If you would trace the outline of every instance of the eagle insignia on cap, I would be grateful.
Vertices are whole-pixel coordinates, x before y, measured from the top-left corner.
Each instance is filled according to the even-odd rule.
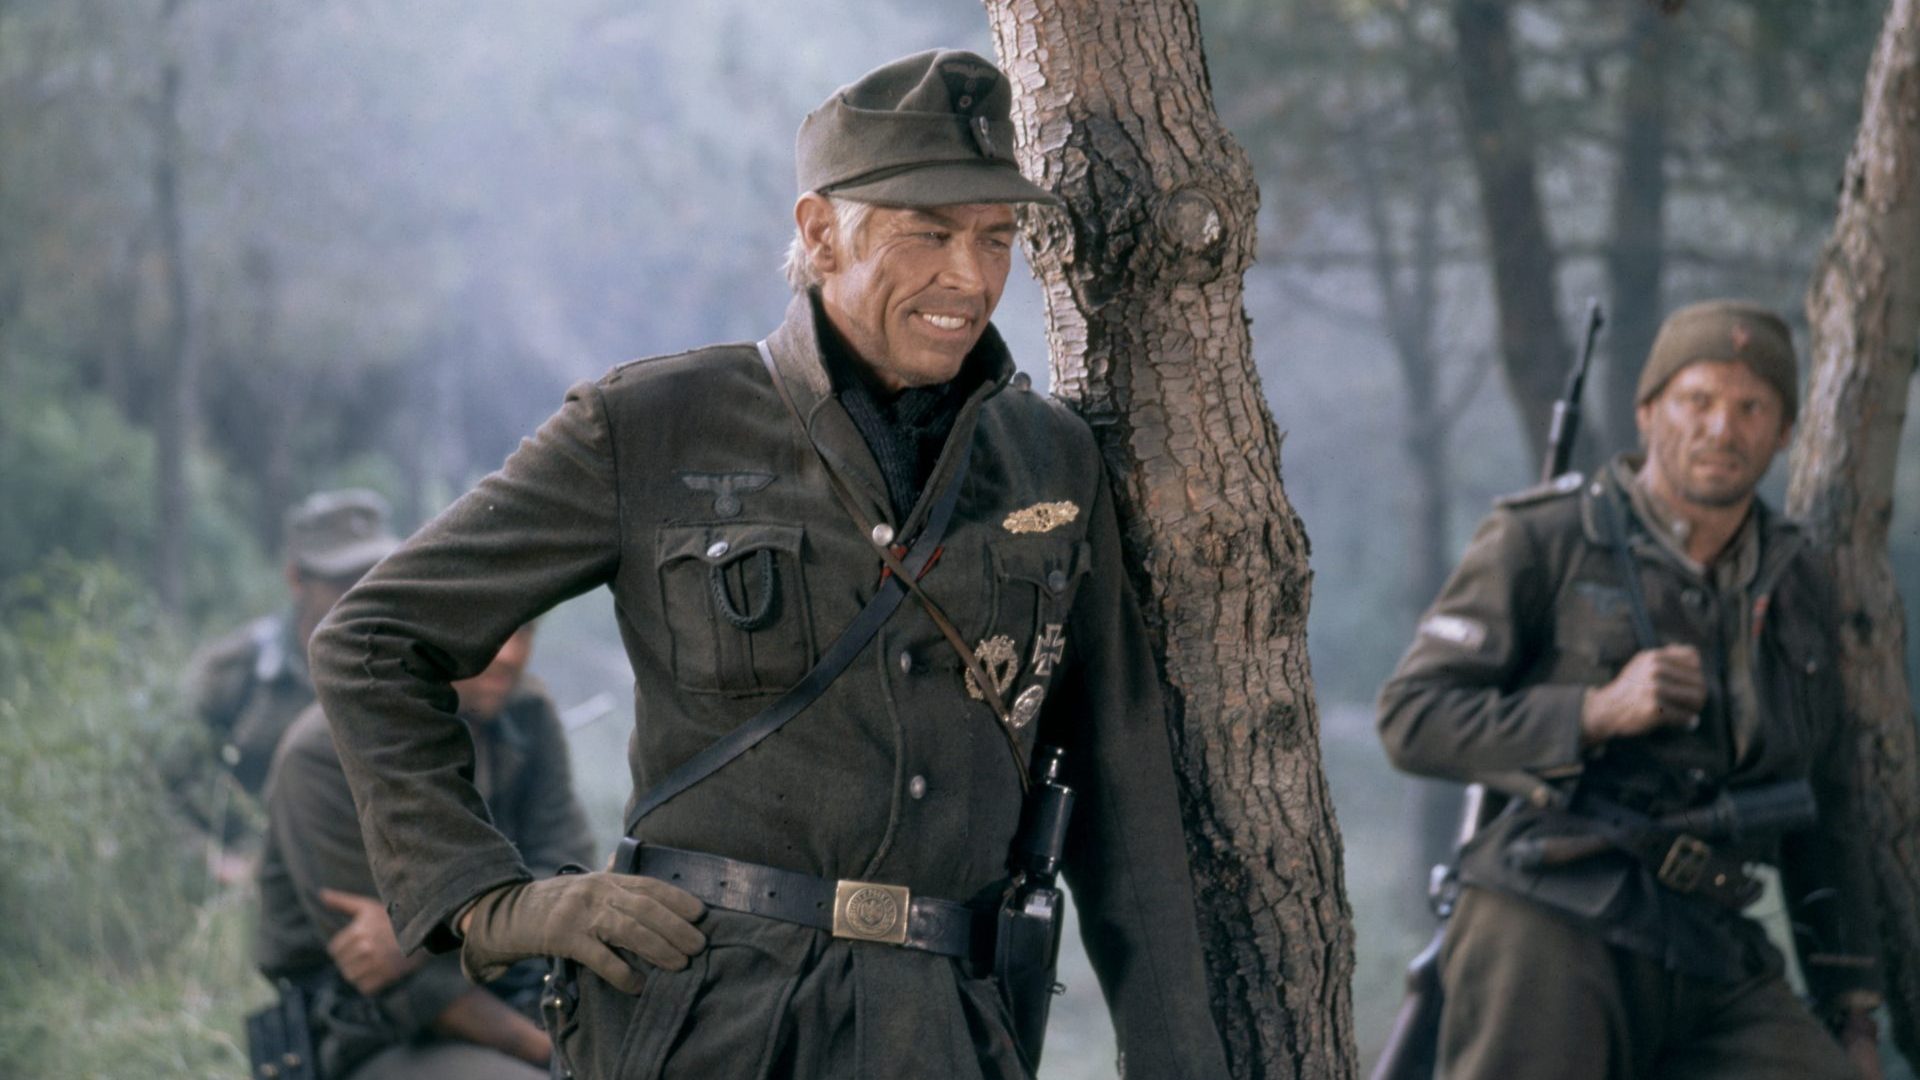
[[[1733,350],[1737,353],[1743,351],[1751,340],[1751,333],[1745,324],[1736,322],[1733,326],[1730,334]]]
[[[1070,500],[1038,503],[1012,513],[1003,522],[1003,526],[1008,532],[1018,534],[1045,533],[1070,523],[1078,517],[1080,508]]]

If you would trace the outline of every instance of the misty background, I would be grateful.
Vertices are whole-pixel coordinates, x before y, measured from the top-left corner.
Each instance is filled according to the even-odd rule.
[[[216,888],[164,814],[151,763],[193,737],[176,680],[192,645],[281,603],[277,549],[282,511],[310,491],[358,484],[385,492],[410,530],[493,467],[559,403],[565,387],[626,359],[767,334],[789,295],[778,269],[791,228],[793,134],[804,112],[872,66],[925,47],[992,49],[983,12],[964,0],[806,2],[559,0],[528,4],[328,0],[282,5],[226,0],[0,0],[0,953],[18,961],[0,985],[0,1072],[23,1075],[236,1075],[245,1069],[238,1017],[270,995],[247,961],[251,888]],[[1451,794],[1392,774],[1373,739],[1371,699],[1491,498],[1534,483],[1539,464],[1524,431],[1543,420],[1500,356],[1481,177],[1461,119],[1476,90],[1462,75],[1449,4],[1433,0],[1200,0],[1217,109],[1253,159],[1263,198],[1247,300],[1260,375],[1284,438],[1284,481],[1313,541],[1310,647],[1360,946],[1354,1008],[1364,1058],[1377,1053],[1399,996],[1400,970],[1433,930],[1421,893]],[[1573,346],[1587,295],[1609,304],[1578,465],[1632,441],[1628,388],[1660,313],[1695,298],[1742,294],[1781,310],[1806,346],[1801,298],[1828,227],[1882,5],[1861,0],[1696,0],[1670,20],[1618,0],[1518,0],[1508,5],[1520,92],[1499,104],[1531,137],[1558,323],[1535,328]],[[622,705],[574,734],[577,782],[606,843],[618,828],[631,683],[604,592],[566,605],[543,625],[533,664],[565,708],[605,696]],[[1090,971],[1068,957],[1043,1077],[1112,1077],[1112,1039]],[[995,320],[1038,387],[1049,382],[1040,292],[1017,267]],[[1904,592],[1920,579],[1917,455],[1909,438],[1892,541]]]

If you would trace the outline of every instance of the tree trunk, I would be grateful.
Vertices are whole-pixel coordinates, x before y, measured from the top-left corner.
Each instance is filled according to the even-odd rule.
[[[1452,19],[1455,29],[1463,131],[1478,181],[1483,226],[1493,267],[1503,371],[1534,461],[1544,460],[1548,421],[1572,355],[1557,312],[1557,264],[1538,190],[1534,149],[1518,84],[1517,63],[1507,0],[1452,0]]]
[[[168,312],[167,328],[161,344],[164,400],[153,416],[156,444],[154,582],[158,600],[167,611],[179,612],[184,602],[190,504],[187,458],[198,414],[198,384],[184,238],[183,212],[179,190],[182,153],[180,134],[180,66],[171,35],[180,0],[166,0],[160,23],[164,50],[160,94],[152,119],[157,136],[152,181]]]
[[[1628,71],[1622,94],[1618,165],[1612,211],[1612,240],[1606,258],[1609,291],[1612,301],[1609,323],[1609,358],[1602,418],[1611,450],[1633,447],[1638,439],[1634,415],[1634,393],[1640,371],[1662,318],[1666,129],[1667,18],[1647,4],[1635,10],[1629,43]]]
[[[1886,554],[1897,451],[1920,334],[1920,0],[1893,0],[1868,76],[1860,127],[1842,182],[1837,220],[1807,298],[1813,367],[1792,459],[1788,505],[1827,546],[1839,604],[1840,670],[1847,693],[1856,778],[1865,798],[1894,1036],[1908,1060],[1920,1060],[1920,760],[1905,664],[1905,615]]]
[[[1109,463],[1136,587],[1160,647],[1215,1014],[1235,1077],[1350,1077],[1356,1068],[1350,998],[1354,940],[1342,876],[1343,853],[1323,772],[1305,634],[1310,584],[1307,539],[1280,483],[1279,435],[1259,387],[1243,303],[1243,274],[1253,255],[1257,193],[1245,154],[1218,124],[1192,0],[987,0],[1000,60],[1015,86],[1015,127],[1025,171],[1067,200],[1068,211],[1028,216],[1027,251],[1045,290],[1055,392],[1090,420]]]

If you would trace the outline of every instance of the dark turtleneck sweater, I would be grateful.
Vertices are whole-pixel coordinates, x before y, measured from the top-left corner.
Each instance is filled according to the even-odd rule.
[[[874,382],[865,364],[826,317],[816,293],[814,300],[821,353],[834,393],[867,444],[883,474],[896,522],[909,515],[934,467],[962,405],[982,377],[982,365],[970,355],[957,377],[947,382],[888,393]]]

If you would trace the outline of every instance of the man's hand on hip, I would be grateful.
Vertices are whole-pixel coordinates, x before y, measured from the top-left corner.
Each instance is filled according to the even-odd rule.
[[[1580,718],[1583,744],[1591,746],[1616,738],[1644,735],[1663,727],[1694,727],[1707,700],[1707,687],[1698,650],[1690,645],[1670,645],[1638,652],[1612,681],[1589,691],[1584,699]]]
[[[470,977],[480,982],[496,977],[514,962],[531,956],[554,955],[575,959],[627,994],[641,992],[645,975],[631,963],[634,958],[665,970],[680,970],[707,945],[705,936],[692,925],[704,914],[705,905],[686,891],[658,879],[601,871],[502,886],[476,899],[462,919],[462,963]]]
[[[326,946],[330,958],[350,984],[361,993],[370,997],[379,994],[419,968],[426,960],[424,953],[409,957],[400,948],[384,904],[374,897],[323,888],[319,892],[320,901],[330,909],[350,917],[348,924],[330,938]]]

